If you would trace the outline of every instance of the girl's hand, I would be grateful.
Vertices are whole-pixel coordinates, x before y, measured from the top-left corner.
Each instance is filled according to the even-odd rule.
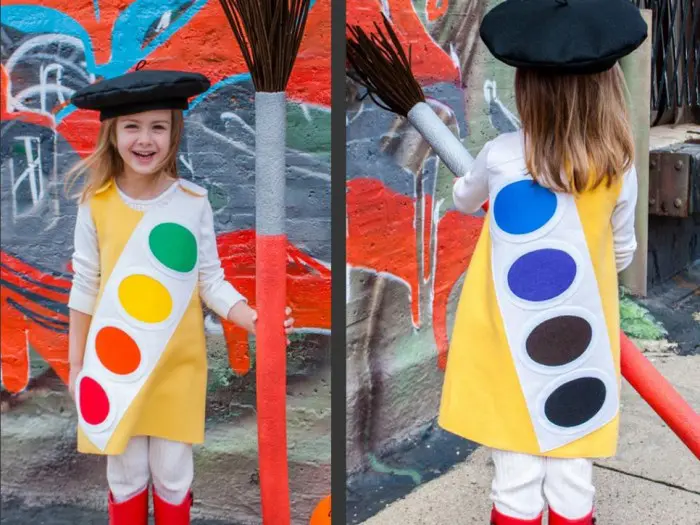
[[[70,365],[69,380],[69,391],[72,398],[75,399],[75,389],[77,377],[82,370],[82,365]]]
[[[294,320],[291,316],[292,311],[290,307],[286,307],[285,312],[286,318],[284,324],[285,332],[288,336],[293,330]],[[287,345],[290,345],[290,341],[287,337]]]
[[[255,325],[257,318],[257,312],[249,306],[245,301],[240,301],[234,305],[228,313],[227,320],[241,327],[250,333],[255,333]]]
[[[240,302],[233,306],[230,311],[228,316],[228,320],[238,325],[251,333],[256,334],[256,324],[258,317],[258,313],[245,302]],[[286,307],[285,312],[286,318],[284,322],[284,326],[285,334],[289,335],[294,330],[294,319],[290,317],[292,311],[290,307]],[[290,344],[290,340],[287,338],[287,344]]]

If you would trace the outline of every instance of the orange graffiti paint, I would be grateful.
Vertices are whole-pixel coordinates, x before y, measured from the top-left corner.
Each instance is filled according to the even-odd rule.
[[[352,267],[369,269],[381,273],[390,274],[404,281],[410,287],[413,324],[420,325],[420,315],[416,233],[414,224],[415,202],[413,198],[397,193],[385,187],[381,181],[368,178],[350,180],[347,184],[346,203],[348,217],[347,262]]]
[[[287,247],[287,301],[293,312],[296,328],[312,328],[330,330],[331,274],[330,270],[288,242]],[[252,229],[223,234],[218,237],[218,249],[226,278],[245,296],[249,298],[250,306],[255,306],[256,289],[255,282],[255,233]],[[250,368],[248,337],[246,332],[223,320],[223,327],[229,353],[229,359],[232,369],[242,375],[248,372]]]
[[[413,324],[420,325],[422,318],[419,296],[419,263],[421,256],[417,250],[416,229],[416,206],[415,199],[395,192],[385,187],[381,181],[367,178],[350,180],[347,184],[348,235],[347,246],[347,261],[350,266],[392,275],[404,281],[410,289]],[[438,366],[444,370],[449,342],[447,327],[447,307],[451,290],[468,267],[483,224],[483,219],[453,211],[447,212],[436,226],[436,248],[434,254],[430,247],[432,230],[433,198],[426,194],[423,215],[423,279],[428,283],[433,278],[432,322],[438,353]]]
[[[445,370],[449,343],[449,339],[447,331],[447,309],[450,295],[455,285],[464,272],[467,271],[483,225],[483,218],[466,215],[456,211],[450,211],[439,221],[437,233],[437,254],[435,262],[435,277],[433,287],[433,330],[438,352],[437,362],[440,369]]]
[[[437,44],[429,35],[418,16],[411,0],[389,0],[388,4],[389,8],[390,21],[403,47],[407,50],[411,45],[411,69],[418,82],[424,86],[440,82],[460,83],[459,70],[452,60]],[[378,0],[355,0],[347,3],[347,24],[358,25],[368,32],[376,32],[375,23],[386,33],[381,16],[382,12],[382,2]]]
[[[29,346],[42,357],[67,385],[69,372],[68,359],[68,318],[66,305],[70,288],[70,280],[44,273],[2,251],[0,258],[0,314],[2,318],[0,325],[0,352],[2,360],[2,381],[8,391],[15,393],[25,389],[29,381]]]
[[[432,22],[436,20],[446,14],[449,6],[449,0],[428,0],[426,4],[426,12],[428,20]]]
[[[247,68],[239,47],[231,35],[229,25],[220,23],[225,16],[219,2],[208,2],[189,22],[149,56],[149,61],[156,69],[169,69],[190,70],[204,73],[214,84],[226,78],[247,72]],[[304,36],[286,92],[289,100],[326,106],[330,106],[330,0],[317,0],[309,13]],[[221,45],[211,45],[216,41]]]

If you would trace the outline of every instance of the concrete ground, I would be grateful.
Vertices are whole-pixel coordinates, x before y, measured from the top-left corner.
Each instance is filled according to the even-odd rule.
[[[598,521],[601,525],[645,524],[656,525],[700,525],[700,462],[628,384],[623,381],[621,431],[618,454],[615,458],[596,462],[594,480],[597,490],[596,502]],[[492,463],[487,449],[479,448],[464,462],[457,465],[446,474],[419,487],[402,499],[394,502],[363,523],[367,525],[425,525],[439,523],[470,524],[487,524],[490,510],[489,492],[492,474]],[[700,355],[679,356],[664,344],[639,342],[650,360],[696,410],[700,409]]]
[[[105,462],[103,457],[76,453],[74,406],[62,388],[58,389],[36,389],[26,393],[11,410],[5,410],[0,417],[0,450],[1,490],[0,525],[104,525],[106,521],[106,493]],[[223,414],[212,418],[207,423],[205,444],[195,446],[194,506],[192,510],[192,525],[252,525],[260,523],[260,509],[255,406],[240,394],[225,403]],[[305,525],[318,502],[330,492],[330,370],[326,366],[312,374],[289,380],[287,403],[290,496],[292,509],[292,525]],[[228,401],[214,392],[210,397],[210,413],[214,411],[214,399]]]
[[[27,507],[22,500],[3,498],[2,502],[0,522],[5,525],[105,525],[107,519],[104,511],[98,511],[84,508],[74,505],[51,505],[40,507]],[[192,525],[232,525],[229,521],[192,519]],[[155,523],[151,517],[149,523]]]

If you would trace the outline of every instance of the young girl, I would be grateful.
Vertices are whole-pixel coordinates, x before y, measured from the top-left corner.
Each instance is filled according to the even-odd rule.
[[[616,60],[635,49],[646,37],[646,26],[634,4],[625,0],[507,0],[485,16],[480,35],[495,57],[517,68],[515,79],[516,104],[522,121],[522,131],[504,134],[486,144],[467,173],[456,181],[453,192],[456,209],[473,214],[488,200],[490,204],[484,227],[467,272],[448,357],[439,422],[447,430],[493,449],[492,525],[541,524],[546,500],[549,506],[549,525],[594,524],[592,458],[614,456],[617,447],[620,375],[619,351],[618,272],[630,264],[636,248],[634,222],[637,187],[632,134],[626,108],[624,79]]]
[[[75,398],[79,417],[78,451],[107,455],[109,523],[113,525],[146,525],[148,518],[148,485],[152,477],[155,518],[157,525],[189,525],[192,496],[193,466],[192,443],[203,443],[207,376],[206,345],[201,300],[218,315],[255,333],[256,314],[244,297],[225,280],[217,251],[212,210],[205,189],[178,177],[176,160],[183,127],[182,110],[187,109],[189,98],[205,91],[210,83],[201,74],[141,70],[89,86],[74,95],[72,101],[77,107],[100,111],[101,126],[95,150],[68,175],[69,186],[82,172],[88,172],[78,208],[73,261],[74,276],[70,299],[70,389]],[[284,328],[289,334],[294,321],[287,317]]]

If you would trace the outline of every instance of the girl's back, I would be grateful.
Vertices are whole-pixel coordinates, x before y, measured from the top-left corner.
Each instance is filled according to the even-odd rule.
[[[487,198],[491,206],[467,273],[450,348],[440,415],[442,427],[466,438],[497,449],[559,457],[597,457],[613,455],[616,448],[619,399],[619,328],[617,272],[629,264],[635,251],[634,222],[636,187],[631,135],[625,111],[621,73],[616,69],[599,74],[576,77],[517,71],[516,97],[523,124],[522,131],[501,135],[484,146],[467,175],[457,180],[453,194],[456,208],[466,213],[474,213]],[[594,96],[596,91],[610,96],[607,100]]]

